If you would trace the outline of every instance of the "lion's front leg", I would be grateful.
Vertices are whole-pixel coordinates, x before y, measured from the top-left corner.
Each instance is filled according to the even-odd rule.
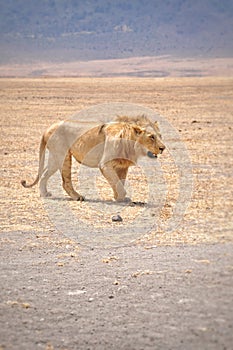
[[[125,185],[125,181],[127,176],[128,171],[128,167],[123,168],[121,167],[117,168],[115,168],[115,170],[118,176],[121,181],[123,186]]]
[[[115,170],[121,182],[123,187],[125,186],[125,182],[127,177],[128,172],[128,168],[130,167],[118,167],[120,168],[115,168]],[[126,202],[131,202],[131,199],[128,197],[124,197],[123,201]],[[122,201],[122,199],[118,199],[118,201]],[[126,195],[126,191],[124,188],[125,193]]]
[[[124,182],[127,172],[119,172],[119,175],[118,174],[119,169],[115,170],[110,161],[108,163],[101,167],[100,168],[101,171],[104,177],[105,177],[112,188],[114,193],[114,197],[116,201],[123,201],[125,200],[126,192],[124,186]],[[121,176],[120,178],[119,176],[120,174]]]
[[[63,164],[62,171],[63,188],[72,199],[81,201],[84,200],[84,197],[79,194],[79,193],[75,191],[72,184],[71,173],[72,160],[72,156],[70,152],[68,152],[66,156]]]

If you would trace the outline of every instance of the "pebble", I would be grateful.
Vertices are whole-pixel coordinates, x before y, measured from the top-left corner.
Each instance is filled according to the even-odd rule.
[[[122,222],[123,221],[122,217],[118,214],[113,216],[112,217],[112,221],[115,222]]]

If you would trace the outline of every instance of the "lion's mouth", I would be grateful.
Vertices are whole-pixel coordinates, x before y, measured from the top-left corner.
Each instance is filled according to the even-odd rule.
[[[157,158],[157,155],[156,154],[151,152],[152,151],[148,151],[147,154],[148,157],[151,158]]]

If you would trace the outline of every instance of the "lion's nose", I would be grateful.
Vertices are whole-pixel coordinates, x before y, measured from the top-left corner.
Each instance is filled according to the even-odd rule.
[[[160,146],[159,148],[161,154],[164,150],[166,148],[164,147],[166,146]]]

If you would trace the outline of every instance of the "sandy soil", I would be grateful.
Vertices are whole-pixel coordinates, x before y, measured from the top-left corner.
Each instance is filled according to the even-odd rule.
[[[0,153],[1,157],[1,254],[2,258],[1,281],[1,324],[0,349],[149,349],[229,349],[232,342],[232,318],[230,314],[232,277],[232,216],[233,202],[232,198],[233,180],[232,176],[233,78],[89,78],[57,78],[13,79],[1,78],[0,83],[1,125]],[[155,214],[160,224],[146,235],[140,237],[133,246],[122,248],[111,247],[111,235],[119,235],[135,217],[140,217],[143,207],[125,207],[123,226],[112,225],[109,215],[105,217],[101,207],[109,208],[106,201],[112,196],[102,179],[98,177],[96,186],[100,192],[100,199],[93,208],[90,202],[79,203],[65,200],[65,206],[77,217],[81,216],[84,223],[89,226],[88,237],[107,228],[111,231],[109,245],[105,247],[82,246],[77,239],[72,239],[67,231],[58,230],[49,216],[47,204],[40,198],[37,187],[26,190],[20,184],[21,178],[33,179],[37,172],[39,139],[45,128],[56,121],[65,119],[82,110],[106,102],[129,102],[150,108],[164,117],[177,131],[181,142],[186,146],[192,166],[192,191],[187,210],[182,215],[179,226],[170,233],[164,228],[174,212],[179,196],[179,182],[181,177],[168,149],[159,160],[167,190],[164,203]],[[135,201],[146,201],[146,180],[138,181],[142,174],[139,168],[136,173],[130,173],[130,179],[133,188],[138,186],[138,192],[134,189]],[[165,129],[163,136],[165,143],[170,141]]]

